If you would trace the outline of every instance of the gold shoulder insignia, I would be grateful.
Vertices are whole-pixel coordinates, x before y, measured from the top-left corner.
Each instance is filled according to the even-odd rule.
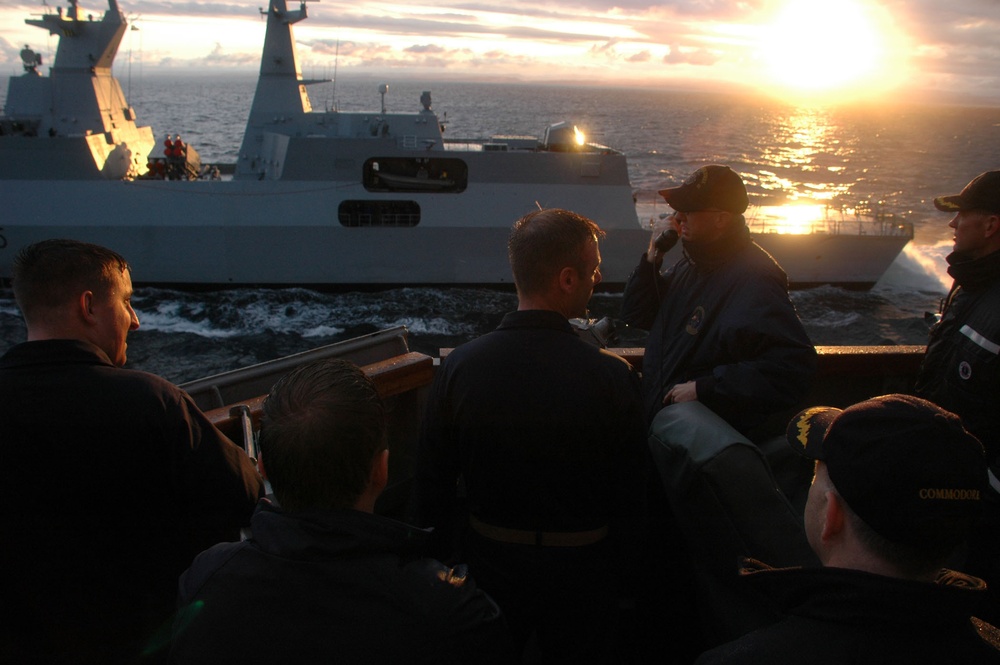
[[[970,617],[970,621],[981,639],[998,651],[1000,651],[1000,629],[993,625],[976,617]]]
[[[439,580],[455,587],[462,587],[466,583],[467,577],[466,569],[464,566],[459,568],[444,568],[437,571],[437,576]]]

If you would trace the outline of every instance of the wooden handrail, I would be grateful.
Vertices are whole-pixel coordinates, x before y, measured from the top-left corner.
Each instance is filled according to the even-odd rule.
[[[433,359],[428,355],[416,352],[409,352],[404,354],[363,366],[362,370],[372,379],[383,399],[408,392],[430,384],[434,375]],[[239,433],[239,413],[232,410],[244,404],[249,410],[254,429],[260,429],[261,410],[265,395],[261,395],[253,398],[206,411],[206,415],[212,423],[231,438]]]
[[[926,349],[920,345],[882,346],[817,346],[818,360],[817,377],[860,377],[915,376]],[[433,357],[417,352],[409,352],[361,367],[363,371],[373,379],[382,397],[387,398],[430,385],[435,370]],[[230,413],[233,407],[247,405],[254,428],[259,430],[262,404],[264,395],[205,412],[210,420],[227,435],[239,437],[239,413]],[[643,347],[620,347],[608,349],[623,357],[637,369],[641,369],[644,351]],[[441,357],[445,357],[451,349],[441,349]]]
[[[925,352],[926,347],[922,345],[845,346],[836,346],[824,345],[816,347],[818,358],[817,376],[821,377],[828,376],[867,376],[898,375],[915,375]],[[641,370],[644,352],[643,347],[623,347],[607,349],[627,360],[634,367]]]

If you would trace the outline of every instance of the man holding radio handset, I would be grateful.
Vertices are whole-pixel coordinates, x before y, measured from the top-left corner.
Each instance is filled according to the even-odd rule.
[[[651,422],[660,409],[672,403],[698,400],[744,435],[750,433],[768,414],[793,405],[809,386],[816,366],[814,349],[788,297],[786,274],[769,254],[752,241],[743,214],[750,203],[741,177],[727,166],[711,165],[700,168],[680,186],[659,191],[675,211],[669,229],[654,232],[642,261],[630,277],[625,288],[622,317],[628,323],[650,331],[643,364],[643,383],[647,416]],[[685,255],[673,266],[659,274],[664,255],[679,238]]]
[[[649,432],[649,445],[689,560],[685,567],[691,570],[708,644],[726,641],[775,618],[736,584],[736,560],[742,555],[794,566],[815,563],[802,526],[801,513],[780,492],[767,461],[756,445],[768,438],[767,417],[793,407],[808,390],[816,369],[816,353],[788,297],[786,274],[770,255],[753,242],[743,215],[750,203],[742,178],[728,166],[710,165],[698,169],[683,184],[659,192],[675,212],[666,230],[654,229],[646,252],[625,286],[621,319],[649,332],[642,369],[642,387]],[[679,240],[683,256],[661,273],[662,256]]]

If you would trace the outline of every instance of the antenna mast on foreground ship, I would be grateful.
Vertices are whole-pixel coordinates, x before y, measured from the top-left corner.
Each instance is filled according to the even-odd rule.
[[[288,10],[286,0],[271,0],[267,11],[260,10],[267,20],[264,43],[258,81],[239,155],[236,171],[239,175],[260,174],[262,167],[260,157],[267,125],[277,124],[300,123],[313,109],[306,89],[307,85],[325,82],[327,80],[303,80],[294,39],[293,24],[308,18],[306,3],[302,1],[298,10]]]

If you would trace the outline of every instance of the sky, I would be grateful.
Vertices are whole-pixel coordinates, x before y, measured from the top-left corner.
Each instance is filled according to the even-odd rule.
[[[796,100],[912,99],[1000,104],[1000,0],[633,0],[376,0],[356,1],[324,0],[307,4],[309,18],[294,26],[303,75],[360,74],[442,80],[542,82],[710,89],[747,89]],[[218,0],[180,2],[119,0],[120,7],[137,29],[128,32],[119,51],[119,65],[129,52],[147,71],[258,71],[264,28],[257,2]],[[57,42],[44,31],[24,24],[24,18],[68,3],[60,0],[0,0],[0,77],[21,74],[19,51],[27,43],[49,64]],[[81,0],[81,11],[99,17],[107,7],[106,0]]]

